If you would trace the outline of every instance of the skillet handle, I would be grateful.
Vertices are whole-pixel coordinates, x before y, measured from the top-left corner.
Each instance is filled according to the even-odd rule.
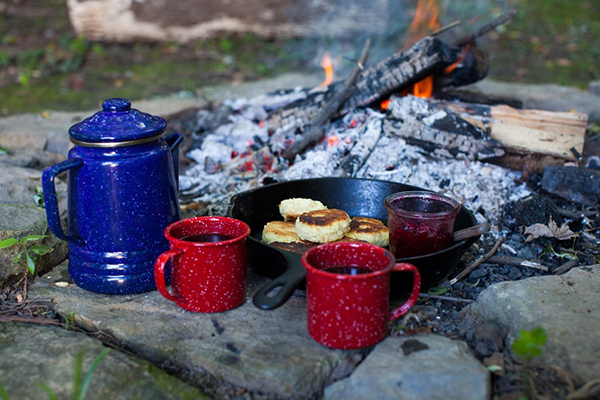
[[[305,268],[296,260],[292,260],[286,256],[286,260],[289,268],[281,275],[272,280],[255,293],[253,297],[253,302],[255,306],[264,310],[271,310],[279,307],[285,303],[291,296],[294,291],[306,276]],[[281,289],[274,295],[270,296],[267,294],[279,287]]]

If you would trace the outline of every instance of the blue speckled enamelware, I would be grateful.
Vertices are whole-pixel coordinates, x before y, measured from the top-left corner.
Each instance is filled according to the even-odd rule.
[[[124,99],[110,99],[103,102],[103,110],[69,129],[71,141],[76,145],[69,151],[68,160],[44,170],[42,181],[49,227],[55,235],[69,243],[69,272],[74,282],[83,289],[106,294],[130,294],[155,290],[153,269],[156,258],[169,247],[163,232],[168,225],[180,219],[177,190],[178,184],[178,147],[183,137],[178,133],[162,138],[167,122],[163,119],[130,108],[130,102]],[[68,171],[68,235],[61,228],[54,183],[55,176],[64,171]]]

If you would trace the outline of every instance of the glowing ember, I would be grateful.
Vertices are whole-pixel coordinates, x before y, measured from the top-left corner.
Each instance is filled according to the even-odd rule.
[[[336,135],[332,135],[334,136],[329,136],[327,139],[327,149],[328,149],[335,145],[339,143],[340,141],[339,137]]]
[[[248,172],[250,172],[254,170],[254,168],[252,160],[250,160],[243,164],[240,168],[240,170]]]
[[[385,110],[387,110],[389,106],[390,100],[388,99],[386,100],[385,100],[381,103],[380,107]]]
[[[458,67],[460,64],[465,58],[468,53],[470,48],[471,42],[467,42],[467,44],[462,48],[460,57],[459,58],[456,62],[450,65],[444,69],[444,74],[448,74]]]
[[[323,87],[327,86],[332,83],[333,79],[333,64],[328,52],[325,52],[321,62],[321,65],[324,70],[326,75],[325,80],[319,85]]]

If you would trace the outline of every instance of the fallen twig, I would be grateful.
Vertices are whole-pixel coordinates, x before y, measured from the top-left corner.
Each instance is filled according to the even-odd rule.
[[[480,258],[462,271],[461,273],[450,281],[450,285],[453,285],[462,279],[467,276],[475,269],[489,258],[496,253],[500,246],[503,240],[503,237],[500,237],[496,242],[491,251],[487,253]]]
[[[467,303],[471,303],[475,300],[468,299],[456,298],[447,296],[435,295],[428,294],[424,293],[420,293],[418,298],[433,299],[442,300],[446,301],[457,302]]]
[[[309,145],[320,140],[324,134],[324,125],[329,121],[331,117],[340,107],[353,93],[353,87],[359,74],[364,68],[369,52],[371,40],[367,39],[358,61],[353,71],[343,83],[340,91],[327,102],[320,112],[315,118],[310,127],[303,133],[302,137],[297,139],[283,154],[284,158],[291,160]]]
[[[549,271],[549,268],[543,265],[536,262],[531,261],[516,257],[508,256],[493,256],[486,260],[487,263],[508,265],[520,267],[524,267],[533,268],[545,271]]]
[[[576,260],[571,260],[556,268],[553,272],[553,274],[557,275],[561,275],[567,272],[578,265],[580,263]]]

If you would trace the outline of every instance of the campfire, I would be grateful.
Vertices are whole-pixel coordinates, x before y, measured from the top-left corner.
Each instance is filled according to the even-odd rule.
[[[583,148],[586,115],[515,109],[506,105],[493,105],[491,99],[483,99],[486,103],[474,104],[449,99],[449,90],[484,78],[488,69],[488,56],[475,44],[475,39],[508,20],[514,13],[510,11],[480,28],[474,33],[450,45],[436,37],[447,28],[441,28],[372,66],[367,66],[370,41],[366,43],[351,74],[344,80],[332,81],[334,73],[329,55],[322,60],[327,79],[313,89],[293,88],[248,99],[242,98],[228,100],[216,108],[199,111],[196,118],[196,144],[187,155],[193,164],[180,179],[183,207],[204,208],[206,213],[224,214],[231,194],[278,181],[328,176],[371,178],[405,183],[449,194],[474,212],[479,220],[487,220],[497,227],[502,204],[508,199],[523,197],[529,191],[521,182],[524,174],[547,163],[573,161]],[[436,24],[428,24],[428,29],[436,28]]]

